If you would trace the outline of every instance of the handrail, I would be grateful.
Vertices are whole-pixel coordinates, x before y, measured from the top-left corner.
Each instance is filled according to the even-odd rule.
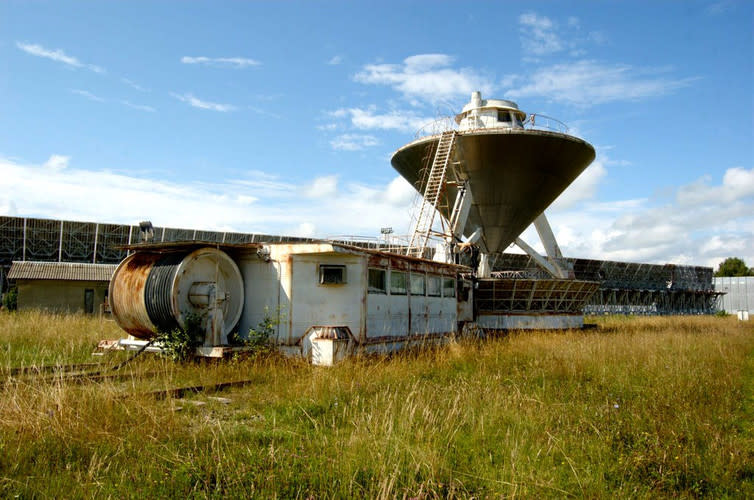
[[[415,139],[433,135],[438,135],[444,132],[452,130],[457,128],[452,117],[450,116],[442,116],[422,126],[415,134]]]
[[[537,113],[533,113],[527,117],[523,124],[524,129],[529,130],[537,130],[552,131],[565,134],[569,134],[569,127],[561,121],[547,115]],[[415,139],[418,139],[429,136],[438,135],[450,130],[459,130],[452,117],[448,116],[443,116],[424,125],[415,134]],[[462,132],[471,132],[488,129],[503,128],[510,128],[510,126],[501,125],[489,127],[484,126],[479,122],[481,126],[471,129],[466,129]]]
[[[532,113],[524,122],[524,127],[530,130],[547,130],[567,134],[569,131],[569,127],[559,120],[543,114]]]
[[[350,242],[373,243],[378,243],[379,239],[373,236],[353,235],[331,235],[324,238],[326,240],[336,242]]]

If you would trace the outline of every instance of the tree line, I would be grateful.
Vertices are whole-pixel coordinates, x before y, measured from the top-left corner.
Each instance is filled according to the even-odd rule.
[[[714,276],[717,277],[731,277],[754,276],[754,268],[748,268],[743,259],[736,257],[730,257],[721,262]]]

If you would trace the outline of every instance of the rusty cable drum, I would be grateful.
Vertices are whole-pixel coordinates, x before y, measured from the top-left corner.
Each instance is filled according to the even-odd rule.
[[[173,313],[171,305],[171,291],[176,272],[180,264],[185,257],[186,253],[168,254],[155,262],[147,278],[145,286],[145,307],[150,318],[159,331],[169,331],[180,327]]]
[[[225,252],[215,248],[206,247],[191,251],[172,252],[166,254],[139,250],[122,261],[114,273],[110,283],[109,294],[113,316],[120,327],[135,337],[143,339],[153,338],[158,332],[186,327],[186,316],[195,313],[202,319],[201,327],[206,330],[209,312],[215,303],[222,313],[222,333],[223,340],[232,331],[240,318],[244,302],[244,290],[243,281],[237,265]]]

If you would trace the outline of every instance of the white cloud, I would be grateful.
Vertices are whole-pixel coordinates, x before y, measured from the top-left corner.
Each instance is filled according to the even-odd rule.
[[[240,194],[235,196],[235,198],[238,203],[244,205],[250,205],[254,203],[258,198],[251,196]]]
[[[709,186],[710,178],[706,177],[679,189],[677,195],[677,201],[680,206],[692,207],[700,204],[707,203],[717,200],[728,203],[754,196],[754,169],[749,170],[739,167],[734,167],[726,171],[723,177],[723,183],[719,186]]]
[[[605,45],[608,41],[608,35],[601,31],[592,31],[587,35],[587,40],[597,45]]]
[[[55,154],[50,156],[48,160],[44,163],[44,167],[55,171],[59,171],[67,168],[70,160],[70,156],[56,155]]]
[[[329,65],[338,65],[342,63],[343,59],[343,57],[339,55],[336,55],[331,58],[327,63]]]
[[[388,186],[385,194],[386,200],[395,205],[408,205],[413,202],[417,194],[417,192],[411,184],[404,178],[399,176],[393,179]]]
[[[564,49],[564,45],[555,31],[556,26],[548,17],[540,16],[532,12],[519,15],[519,21],[522,47],[526,56],[542,56],[558,52]],[[577,18],[569,18],[569,24],[571,24],[571,19],[575,19],[578,24]]]
[[[0,215],[17,215],[132,224],[141,220],[150,220],[156,225],[161,226],[276,234],[294,234],[319,237],[335,234],[360,234],[377,235],[381,226],[394,226],[398,234],[406,233],[410,200],[403,194],[405,181],[394,179],[389,183],[373,185],[351,184],[339,187],[334,177],[320,177],[298,185],[280,181],[277,176],[261,172],[246,172],[247,177],[227,182],[205,183],[168,181],[102,170],[96,171],[83,170],[69,165],[70,158],[60,155],[54,155],[43,165],[25,164],[0,158],[0,174],[5,188],[0,195]],[[331,196],[307,197],[301,195],[313,189],[322,189],[322,194],[337,192],[337,200]]]
[[[122,100],[121,103],[122,104],[128,107],[139,110],[149,112],[154,112],[157,110],[151,106],[145,105],[134,104],[126,100]]]
[[[338,126],[336,123],[329,123],[327,124],[318,125],[315,127],[319,130],[324,131],[332,131],[337,130]]]
[[[718,185],[713,185],[710,178],[704,178],[680,187],[673,193],[668,193],[653,203],[649,199],[625,200],[606,203],[585,202],[564,210],[547,211],[557,235],[564,234],[565,240],[560,242],[565,254],[570,256],[638,262],[664,263],[668,262],[715,266],[727,256],[739,256],[748,262],[754,262],[754,186],[754,169],[728,168]]]
[[[100,102],[105,102],[105,99],[95,95],[90,92],[85,90],[75,89],[71,89],[71,92],[75,94],[79,95],[93,101]]]
[[[366,109],[358,108],[342,108],[329,113],[329,115],[336,118],[350,116],[351,123],[355,128],[365,130],[396,130],[404,132],[415,132],[423,126],[433,121],[433,119],[428,117],[423,117],[411,111],[397,110],[393,110],[379,115],[376,111],[376,107],[371,106]]]
[[[560,211],[565,210],[583,201],[593,199],[597,191],[598,186],[608,173],[605,165],[607,161],[607,156],[603,154],[595,159],[580,175],[574,182],[569,185],[566,189],[555,201],[547,211]]]
[[[290,183],[280,181],[277,175],[270,174],[257,170],[245,171],[250,178],[242,179],[234,179],[229,182],[238,187],[244,192],[262,192],[268,197],[281,197],[296,192],[296,186]]]
[[[92,101],[99,102],[106,102],[106,99],[105,99],[85,90],[75,89],[71,89],[71,92],[81,96]],[[154,112],[157,110],[150,106],[146,105],[134,104],[127,100],[119,100],[120,104],[135,109],[142,111],[150,112]]]
[[[81,68],[86,68],[97,73],[105,73],[106,71],[102,68],[98,66],[89,64],[84,64],[75,57],[67,55],[62,49],[48,49],[38,44],[27,44],[29,43],[16,42],[17,48],[31,55],[49,59],[72,67]]]
[[[330,141],[331,147],[336,150],[353,151],[361,150],[380,144],[377,138],[371,135],[353,134],[343,134],[338,136],[337,136]]]
[[[310,222],[303,222],[298,227],[293,230],[292,236],[307,237],[307,238],[311,237],[315,237],[317,233],[316,225]]]
[[[303,191],[304,195],[308,198],[333,198],[337,193],[337,176],[334,175],[330,176],[326,176],[315,178],[313,182],[308,186],[305,187]]]
[[[705,10],[708,14],[715,15],[719,15],[724,13],[735,8],[735,0],[721,0],[710,3]]]
[[[12,200],[4,200],[0,197],[0,214],[7,216],[11,216],[14,217],[18,215],[18,211],[15,202]]]
[[[226,112],[233,111],[237,108],[233,105],[216,103],[201,100],[189,93],[181,94],[171,93],[172,96],[181,101],[189,104],[190,106],[203,109],[221,112]]]
[[[141,92],[148,92],[149,90],[136,83],[129,79],[125,78],[121,78],[121,81],[132,88]]]
[[[253,59],[240,57],[227,57],[213,58],[202,56],[183,56],[180,61],[185,64],[196,64],[212,66],[226,67],[243,68],[257,66],[261,64],[259,61]]]
[[[283,117],[282,116],[278,114],[274,113],[258,107],[252,106],[248,106],[248,109],[252,111],[257,114],[272,117],[270,118],[280,119]]]
[[[421,54],[408,57],[400,64],[373,64],[365,65],[363,69],[354,76],[355,81],[366,84],[381,85],[387,85],[400,92],[407,98],[435,102],[464,95],[468,95],[475,90],[479,90],[487,94],[491,93],[495,87],[489,78],[470,68],[451,68],[454,58],[445,54]]]
[[[590,32],[585,35],[581,34],[581,20],[577,17],[571,16],[567,17],[561,27],[558,23],[547,17],[532,12],[519,15],[519,29],[523,60],[527,62],[537,62],[547,57],[556,55],[562,59],[564,54],[574,57],[583,57],[587,52],[584,47],[587,43],[601,45],[608,39],[602,32]]]
[[[80,67],[84,66],[77,58],[67,55],[60,49],[50,50],[52,49],[47,49],[37,44],[27,44],[19,42],[16,42],[16,46],[23,51],[29,54],[40,57],[46,58],[69,65],[69,66]]]
[[[637,68],[624,64],[609,65],[590,60],[581,60],[571,63],[554,65],[536,70],[523,85],[505,92],[506,98],[517,99],[529,97],[543,97],[553,101],[585,107],[615,101],[629,101],[665,95],[687,86],[695,79],[691,78],[672,78],[663,75],[663,71],[646,68]]]
[[[341,108],[339,109],[334,111],[328,112],[328,115],[334,118],[340,118],[344,117],[348,115],[348,110],[345,108]]]

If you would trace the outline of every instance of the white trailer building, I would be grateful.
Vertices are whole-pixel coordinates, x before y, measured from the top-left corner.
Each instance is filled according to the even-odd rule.
[[[160,330],[185,326],[187,317],[192,314],[201,315],[205,332],[203,354],[219,356],[233,348],[227,344],[229,334],[236,331],[241,338],[267,318],[272,318],[275,332],[272,340],[285,354],[305,356],[318,364],[330,364],[354,351],[387,352],[418,342],[433,342],[457,333],[464,322],[473,321],[473,305],[471,285],[458,277],[465,267],[327,242],[295,244],[205,245],[195,243],[144,245],[122,262],[114,274],[110,289],[113,314],[121,327],[137,339],[149,340]]]

